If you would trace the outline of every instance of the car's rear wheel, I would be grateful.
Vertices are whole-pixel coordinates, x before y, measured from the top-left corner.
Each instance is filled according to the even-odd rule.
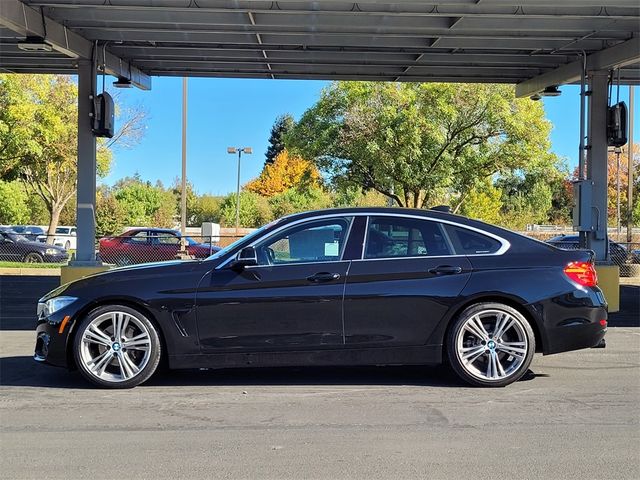
[[[66,241],[64,246],[65,250],[69,250],[71,245],[70,241]]]
[[[25,263],[43,263],[44,260],[42,255],[36,252],[29,252],[24,256],[23,261]]]
[[[131,388],[144,382],[150,378],[158,367],[161,355],[161,345],[156,327],[143,314],[129,307],[121,305],[108,305],[93,310],[80,324],[74,339],[74,355],[77,366],[84,377],[98,386],[113,388]]]
[[[491,387],[503,387],[520,379],[529,368],[535,351],[535,337],[530,325],[524,316],[514,308],[500,303],[487,302],[474,305],[466,309],[457,319],[447,334],[447,350],[450,363],[455,372],[466,382],[476,386]]]

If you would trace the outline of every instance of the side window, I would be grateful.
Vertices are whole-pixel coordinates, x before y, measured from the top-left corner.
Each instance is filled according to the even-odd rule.
[[[423,256],[433,256],[452,255],[451,249],[444,234],[440,223],[433,221],[400,217],[371,217],[368,225],[365,253],[365,258],[371,259],[378,258],[410,257]]]
[[[127,238],[126,242],[131,244],[140,245],[147,244],[149,240],[149,235],[147,231],[140,231]]]
[[[274,264],[272,265],[317,262],[339,261],[345,245],[348,228],[353,218],[342,217],[311,222],[289,228],[267,239],[262,243],[256,246],[259,264],[264,265]]]
[[[157,243],[161,245],[176,245],[180,243],[180,239],[175,235],[165,232],[161,232],[163,233],[158,233],[156,239]]]
[[[444,226],[457,254],[471,255],[476,254],[488,254],[497,252],[501,248],[502,244],[497,240],[472,230],[448,224]]]

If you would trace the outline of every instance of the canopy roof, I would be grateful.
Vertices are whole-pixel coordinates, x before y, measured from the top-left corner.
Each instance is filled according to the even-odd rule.
[[[362,0],[358,1],[150,0],[0,0],[0,67],[6,71],[74,73],[79,59],[97,55],[99,65],[105,53],[107,72],[132,79],[139,87],[150,87],[149,75],[292,79],[340,79],[397,81],[498,82],[521,83],[547,73],[541,83],[536,81],[519,86],[519,95],[529,94],[543,86],[576,81],[580,73],[580,54],[604,53],[589,62],[592,68],[609,68],[622,65],[621,82],[640,83],[640,4],[635,0],[526,0],[450,0],[443,2]],[[26,53],[17,46],[28,36],[42,37],[54,47],[51,52]]]

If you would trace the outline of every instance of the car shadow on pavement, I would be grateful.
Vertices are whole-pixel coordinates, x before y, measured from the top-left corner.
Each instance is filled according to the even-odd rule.
[[[367,386],[424,386],[446,388],[469,387],[465,383],[458,379],[450,369],[444,366],[429,367],[425,366],[393,366],[385,367],[366,366],[362,367],[296,367],[254,368],[163,371],[159,372],[141,387],[212,386],[333,386],[348,386],[352,385]],[[0,357],[0,385],[9,386],[73,389],[90,389],[95,388],[81,377],[78,372],[69,372],[67,369],[38,364],[30,356]],[[539,376],[529,369],[520,381],[531,380]]]

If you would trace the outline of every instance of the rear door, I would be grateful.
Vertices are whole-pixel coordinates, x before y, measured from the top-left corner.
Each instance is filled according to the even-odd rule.
[[[344,314],[345,322],[345,339],[347,347],[387,347],[424,345],[434,329],[458,297],[470,277],[471,265],[465,255],[454,255],[451,243],[442,224],[433,220],[399,216],[370,216],[366,230],[362,258],[351,262],[345,290]]]

